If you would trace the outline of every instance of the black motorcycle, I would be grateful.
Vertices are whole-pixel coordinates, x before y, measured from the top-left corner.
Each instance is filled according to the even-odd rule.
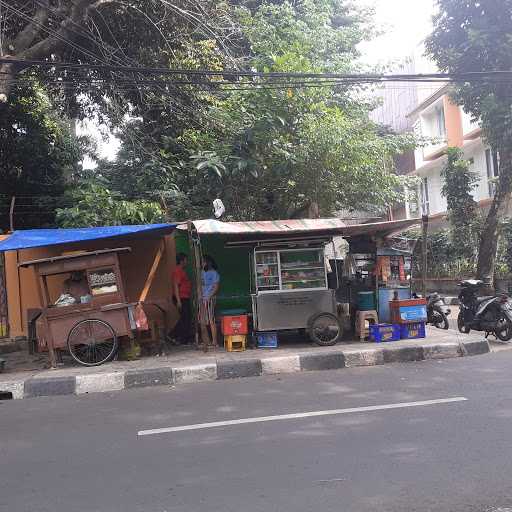
[[[512,338],[512,300],[505,294],[494,296],[478,297],[478,291],[485,282],[477,280],[468,280],[460,283],[461,291],[459,295],[460,305],[460,311],[458,317],[458,328],[460,332],[467,334],[472,330],[481,331],[485,332],[486,337],[492,334],[498,339],[504,342],[509,342]]]
[[[437,328],[446,330],[449,329],[449,322],[448,317],[451,312],[450,308],[446,305],[443,298],[437,293],[432,294],[427,296],[427,322]]]

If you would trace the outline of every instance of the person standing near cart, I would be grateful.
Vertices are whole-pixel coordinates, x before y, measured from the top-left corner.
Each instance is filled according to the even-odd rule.
[[[220,277],[217,266],[212,257],[208,256],[204,256],[203,261],[203,269],[201,277],[202,285],[202,294],[200,306],[199,317],[203,338],[203,342],[209,342],[209,338],[206,327],[210,326],[212,344],[214,348],[218,348],[217,333],[217,329],[215,315],[216,296],[218,292],[220,284]]]
[[[172,274],[173,300],[179,311],[180,315],[178,322],[174,328],[171,336],[179,343],[184,344],[190,343],[192,338],[192,326],[191,303],[192,284],[186,272],[187,262],[187,256],[183,253],[178,253],[176,257],[176,267]]]

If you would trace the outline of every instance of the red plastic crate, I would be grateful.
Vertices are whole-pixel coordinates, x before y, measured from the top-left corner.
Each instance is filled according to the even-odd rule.
[[[242,335],[248,335],[248,315],[239,315],[237,316],[223,316],[221,321],[222,331],[223,335],[227,336]]]

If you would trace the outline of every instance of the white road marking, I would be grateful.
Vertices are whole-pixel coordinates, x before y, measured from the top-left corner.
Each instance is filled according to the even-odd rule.
[[[353,413],[370,412],[385,410],[399,409],[444,404],[467,401],[466,397],[452,397],[454,398],[439,399],[413,402],[409,402],[362,407],[319,411],[305,412],[281,415],[247,418],[187,425],[181,426],[144,430],[138,431],[138,436],[144,436],[187,431],[199,430],[238,425],[307,418],[327,416],[333,416]]]

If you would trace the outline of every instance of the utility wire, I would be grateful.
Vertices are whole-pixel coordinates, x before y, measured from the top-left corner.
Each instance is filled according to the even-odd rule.
[[[477,79],[500,78],[512,79],[512,71],[502,70],[459,73],[405,74],[358,74],[324,73],[271,72],[240,71],[228,70],[218,71],[206,69],[195,70],[187,69],[174,69],[150,67],[126,66],[120,66],[105,64],[70,63],[4,58],[0,58],[0,64],[15,64],[25,67],[34,67],[97,70],[111,71],[134,72],[143,74],[195,76],[199,75],[212,77],[216,76],[229,77],[288,78],[309,79],[313,78],[320,79],[329,79],[345,80],[359,83],[379,81],[383,82],[390,81],[408,82],[413,81],[427,82],[468,81]]]
[[[70,47],[95,60],[108,64],[104,59],[92,53],[87,49],[70,40],[59,34],[55,31],[40,24],[36,23],[34,24],[40,28],[63,42]],[[69,27],[65,27],[67,31],[80,37],[86,38],[92,42],[98,47],[108,51],[106,46],[103,41],[99,42],[84,30],[82,27],[67,16],[59,13],[60,17],[68,20],[82,30],[82,35]],[[84,83],[89,87],[81,86],[75,78],[75,82],[65,82],[61,80],[54,81],[53,84],[68,90],[75,88],[94,90],[94,85],[89,85],[91,79],[84,79]],[[175,94],[171,101],[175,106],[173,110],[182,112],[185,116],[188,109],[188,114],[194,114],[198,111],[187,106]],[[127,57],[122,59],[113,54],[115,50],[110,52],[110,59],[114,61],[120,68],[124,68],[128,65],[132,66],[141,67],[137,62]],[[6,4],[0,0],[0,6],[5,5],[13,11],[20,17],[32,23],[35,23],[30,17],[21,11]],[[124,87],[115,87],[118,92],[141,92],[141,87],[135,84],[132,88]],[[158,88],[159,92],[169,94],[169,89],[165,90],[160,84],[154,84],[154,87]],[[16,79],[10,81],[14,86],[24,82]],[[119,81],[118,77],[110,76],[111,81]],[[51,8],[49,9],[54,15],[58,12]],[[164,84],[169,87],[175,87],[174,84]],[[35,0],[38,5],[43,5],[36,0]],[[44,81],[50,85],[51,81]],[[7,75],[10,73],[2,73]]]
[[[67,21],[79,29],[77,30],[66,26],[66,31],[81,38],[87,39],[93,43],[99,48],[111,53],[109,56],[103,55],[108,59],[116,60],[118,64],[126,64],[128,60],[124,61],[115,55],[116,49],[105,43],[101,38],[97,38],[90,32],[86,30],[78,23],[68,16],[54,8],[43,4],[38,0],[33,0],[38,6],[49,9],[48,11],[61,19]],[[118,45],[120,51],[124,53],[120,46]]]
[[[105,63],[105,65],[108,64],[105,60],[98,56],[94,54],[85,48],[58,33],[57,31],[45,26],[45,25],[38,22],[22,11],[10,5],[6,2],[4,0],[0,0],[0,4],[4,6],[9,10],[14,13],[19,17],[29,22],[47,33],[53,37],[79,52],[86,56],[95,60],[100,61]]]

